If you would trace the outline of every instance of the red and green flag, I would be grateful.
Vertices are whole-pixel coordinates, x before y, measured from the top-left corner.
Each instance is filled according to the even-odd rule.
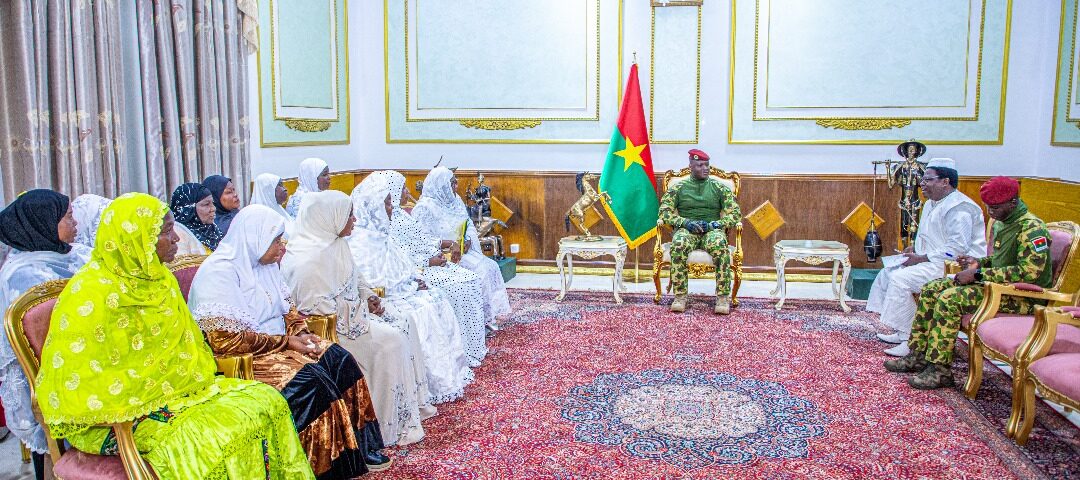
[[[644,243],[655,235],[659,204],[640,90],[636,62],[631,68],[616,127],[614,131],[599,182],[599,191],[608,194],[611,200],[603,199],[603,205],[621,235],[632,249]]]

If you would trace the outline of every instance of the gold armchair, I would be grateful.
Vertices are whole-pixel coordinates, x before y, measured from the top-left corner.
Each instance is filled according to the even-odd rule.
[[[1053,271],[1053,283],[1050,288],[1044,289],[1031,285],[1015,283],[1011,284],[986,283],[984,287],[984,300],[965,327],[962,323],[962,328],[969,340],[969,373],[965,386],[965,394],[970,398],[975,398],[980,387],[983,374],[983,357],[1008,363],[1014,371],[1014,398],[1017,398],[1019,384],[1022,380],[1025,364],[1018,349],[1010,356],[1011,347],[1022,339],[1002,339],[999,331],[1004,322],[1032,321],[1029,316],[1012,315],[999,317],[999,309],[1005,295],[1046,301],[1050,305],[1073,305],[1080,299],[1074,287],[1072,292],[1062,291],[1066,281],[1080,274],[1080,225],[1069,221],[1048,223],[1047,227],[1052,239],[1050,248],[1051,264]],[[979,332],[982,325],[987,325],[987,334],[993,333],[991,342],[987,342]]]
[[[1033,426],[1035,411],[1035,391],[1046,400],[1063,406],[1067,410],[1080,410],[1080,398],[1075,396],[1075,390],[1068,388],[1076,382],[1069,372],[1075,371],[1079,357],[1075,351],[1077,333],[1080,329],[1080,315],[1076,309],[1050,308],[1037,307],[1035,314],[1035,325],[1030,334],[1018,351],[1026,367],[1020,380],[1021,392],[1014,392],[1014,398],[1019,397],[1019,401],[1013,401],[1013,413],[1007,427],[1007,433],[1020,445],[1025,445]],[[1055,343],[1060,336],[1071,336],[1071,348],[1064,348],[1062,354],[1054,354]],[[1065,394],[1064,390],[1073,390],[1073,395]],[[1019,373],[1014,371],[1014,378]]]
[[[731,293],[732,306],[738,306],[737,294],[741,284],[743,259],[742,236],[743,227],[741,220],[735,226],[728,229],[729,241],[729,249],[731,253],[731,268],[733,275],[733,283]],[[664,242],[662,238],[665,231],[672,235],[670,226],[658,221],[656,238],[654,243],[653,278],[656,291],[654,302],[659,303],[662,296],[660,278],[662,269],[666,266],[670,267],[670,241]],[[692,251],[687,262],[690,275],[696,278],[701,278],[707,273],[715,271],[715,263],[708,253],[701,249]],[[737,199],[741,186],[740,175],[736,172],[727,172],[710,166],[710,177],[728,186]],[[661,185],[663,193],[690,176],[690,169],[687,167],[677,171],[670,170],[665,173]],[[666,292],[670,293],[671,287],[670,274]]]
[[[208,256],[202,255],[180,255],[166,265],[176,278],[185,301],[188,297],[192,282],[199,267]],[[229,377],[250,380],[254,380],[253,365],[253,354],[243,354],[236,356],[215,356],[218,372]]]
[[[132,421],[102,424],[113,429],[118,445],[119,456],[106,456],[85,454],[74,449],[66,449],[63,443],[51,437],[47,425],[43,420],[37,401],[34,382],[40,367],[40,352],[48,332],[52,309],[68,280],[54,280],[33,287],[14,301],[5,314],[4,327],[17,358],[29,382],[32,407],[35,417],[45,431],[54,475],[70,479],[78,477],[82,469],[92,466],[99,472],[112,472],[116,478],[122,478],[118,472],[123,471],[127,478],[135,480],[148,480],[156,478],[150,466],[141,459],[133,437]]]

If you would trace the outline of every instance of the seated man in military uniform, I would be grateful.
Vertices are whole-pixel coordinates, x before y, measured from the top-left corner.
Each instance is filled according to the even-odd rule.
[[[694,149],[689,151],[691,177],[669,188],[662,198],[659,211],[660,219],[674,230],[670,251],[671,264],[670,275],[675,298],[670,308],[674,312],[684,312],[688,302],[688,271],[687,258],[694,249],[702,249],[709,253],[714,260],[716,269],[716,303],[713,312],[725,315],[730,312],[731,299],[730,294],[732,274],[730,267],[731,261],[726,235],[726,228],[733,227],[740,221],[741,212],[732,191],[720,181],[709,177],[709,156],[701,150]]]

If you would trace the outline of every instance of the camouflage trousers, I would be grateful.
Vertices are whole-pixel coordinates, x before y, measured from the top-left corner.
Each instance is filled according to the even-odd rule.
[[[716,275],[716,284],[715,291],[717,296],[730,296],[732,274],[730,267],[731,261],[725,230],[721,228],[712,230],[702,235],[694,234],[683,228],[679,228],[674,232],[670,250],[671,265],[670,274],[673,291],[675,295],[686,295],[688,290],[688,268],[687,259],[692,250],[701,249],[709,253],[715,261]]]
[[[961,325],[961,317],[975,312],[984,299],[984,285],[980,283],[965,285],[955,285],[951,279],[941,278],[927,283],[921,291],[908,345],[912,352],[925,352],[925,358],[928,362],[947,365],[952,363],[955,342]],[[999,309],[1000,313],[1027,314],[1033,313],[1035,305],[1046,303],[1018,297],[1004,296]]]

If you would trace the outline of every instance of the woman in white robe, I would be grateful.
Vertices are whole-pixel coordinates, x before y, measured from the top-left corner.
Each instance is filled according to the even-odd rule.
[[[92,248],[74,242],[77,229],[68,197],[50,190],[38,189],[26,192],[0,212],[0,242],[12,247],[0,272],[0,311],[6,311],[10,304],[29,289],[46,281],[71,278],[89,259]],[[7,427],[39,458],[48,452],[45,433],[33,414],[29,384],[4,331],[0,328],[0,400],[3,404]]]
[[[496,329],[498,317],[511,313],[509,301],[500,269],[495,261],[483,255],[474,225],[470,219],[464,203],[456,193],[457,181],[452,171],[444,167],[435,167],[425,178],[420,198],[412,211],[412,217],[432,235],[441,239],[454,239],[460,236],[459,232],[462,225],[466,225],[465,240],[460,265],[480,275],[484,298],[482,303],[485,308],[485,320],[490,328]]]
[[[422,351],[416,329],[405,319],[394,324],[384,323],[380,317],[368,312],[367,302],[374,294],[356,273],[346,236],[351,233],[354,223],[350,198],[340,191],[310,192],[301,208],[303,222],[298,224],[281,263],[282,273],[291,290],[299,312],[306,315],[337,315],[337,328],[340,345],[353,354],[366,377],[385,446],[406,445],[420,441],[425,436],[421,421],[434,415],[436,411],[430,402]]]
[[[473,381],[470,364],[478,365],[480,360],[466,356],[467,350],[463,348],[461,330],[452,307],[443,293],[436,289],[429,289],[417,278],[415,269],[403,251],[394,244],[388,233],[390,221],[387,215],[388,192],[383,189],[365,189],[368,185],[362,183],[353,190],[352,200],[357,224],[348,240],[354,263],[358,271],[370,285],[384,290],[380,305],[385,310],[381,317],[393,319],[406,318],[415,325],[420,335],[428,374],[428,386],[435,404],[452,401],[462,396],[465,386]]]
[[[281,177],[270,173],[264,173],[259,175],[255,178],[251,205],[262,205],[266,206],[283,217],[286,221],[285,238],[290,238],[295,219],[293,215],[289,214],[282,206],[288,198],[288,194],[283,184]]]
[[[302,199],[306,193],[317,192],[325,190],[329,188],[330,176],[328,165],[324,160],[312,157],[304,160],[300,163],[300,171],[298,177],[298,188],[288,200],[285,210],[295,218],[298,217]]]
[[[83,194],[74,199],[71,205],[73,217],[77,224],[77,231],[74,242],[93,248],[97,230],[100,223],[102,213],[112,200],[93,194]]]
[[[409,256],[413,263],[422,273],[422,279],[430,286],[437,287],[444,292],[451,302],[464,332],[473,326],[486,324],[485,299],[479,275],[457,264],[447,260],[443,255],[444,248],[460,253],[460,247],[456,241],[440,239],[430,234],[406,211],[401,207],[405,190],[405,176],[395,171],[377,171],[365,178],[365,182],[386,184],[390,192],[393,209],[391,221],[391,237]]]

